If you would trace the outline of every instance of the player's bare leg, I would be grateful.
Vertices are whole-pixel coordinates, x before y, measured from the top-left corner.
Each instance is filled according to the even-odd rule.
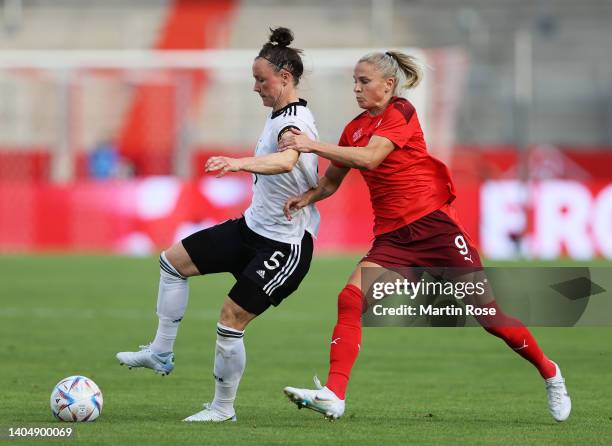
[[[200,275],[200,273],[182,244],[182,242],[178,242],[164,252],[168,260],[180,274],[186,277],[190,277]]]

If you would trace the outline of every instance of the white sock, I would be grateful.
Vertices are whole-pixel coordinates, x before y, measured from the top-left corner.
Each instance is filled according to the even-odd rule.
[[[235,412],[233,405],[241,377],[244,371],[246,364],[246,354],[243,339],[244,331],[237,330],[217,323],[217,337],[215,353],[214,373],[215,383],[215,396],[212,405],[213,409],[227,416],[233,416]]]
[[[151,351],[158,353],[172,352],[179,325],[183,317],[187,305],[189,292],[187,278],[181,275],[170,263],[167,259],[164,252],[160,256],[160,278],[157,305],[157,313],[159,320],[157,332],[154,340],[151,345]]]

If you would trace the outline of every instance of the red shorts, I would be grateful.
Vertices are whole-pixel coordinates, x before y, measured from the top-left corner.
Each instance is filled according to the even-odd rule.
[[[471,240],[456,219],[454,209],[449,204],[444,207],[398,229],[375,237],[373,244],[370,250],[362,260],[372,262],[387,268],[417,267],[454,268],[473,268],[480,269],[482,265],[478,252],[473,246]]]

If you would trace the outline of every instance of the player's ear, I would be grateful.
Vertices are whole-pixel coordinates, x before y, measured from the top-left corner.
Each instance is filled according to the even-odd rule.
[[[393,90],[395,82],[395,78],[388,78],[385,83],[385,93],[389,93],[388,92]]]
[[[286,70],[282,70],[280,74],[281,76],[282,84],[283,86],[287,86],[291,80],[290,78],[291,76]]]

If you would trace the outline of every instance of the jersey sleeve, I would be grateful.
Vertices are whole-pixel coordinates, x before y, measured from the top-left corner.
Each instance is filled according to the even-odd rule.
[[[279,121],[276,128],[276,140],[279,141],[281,137],[284,133],[292,128],[296,129],[306,134],[309,138],[314,139],[318,139],[318,135],[317,135],[312,131],[313,125],[308,123],[303,117],[297,116],[288,116],[286,117],[282,117]]]
[[[349,143],[347,135],[346,135],[347,133],[346,128],[341,135],[339,140],[338,145],[344,147],[349,146]]]
[[[384,137],[388,139],[398,148],[400,148],[406,145],[418,128],[418,121],[415,119],[414,108],[412,108],[412,113],[408,114],[404,113],[399,108],[392,107],[385,115],[379,126],[374,130],[373,135]]]

